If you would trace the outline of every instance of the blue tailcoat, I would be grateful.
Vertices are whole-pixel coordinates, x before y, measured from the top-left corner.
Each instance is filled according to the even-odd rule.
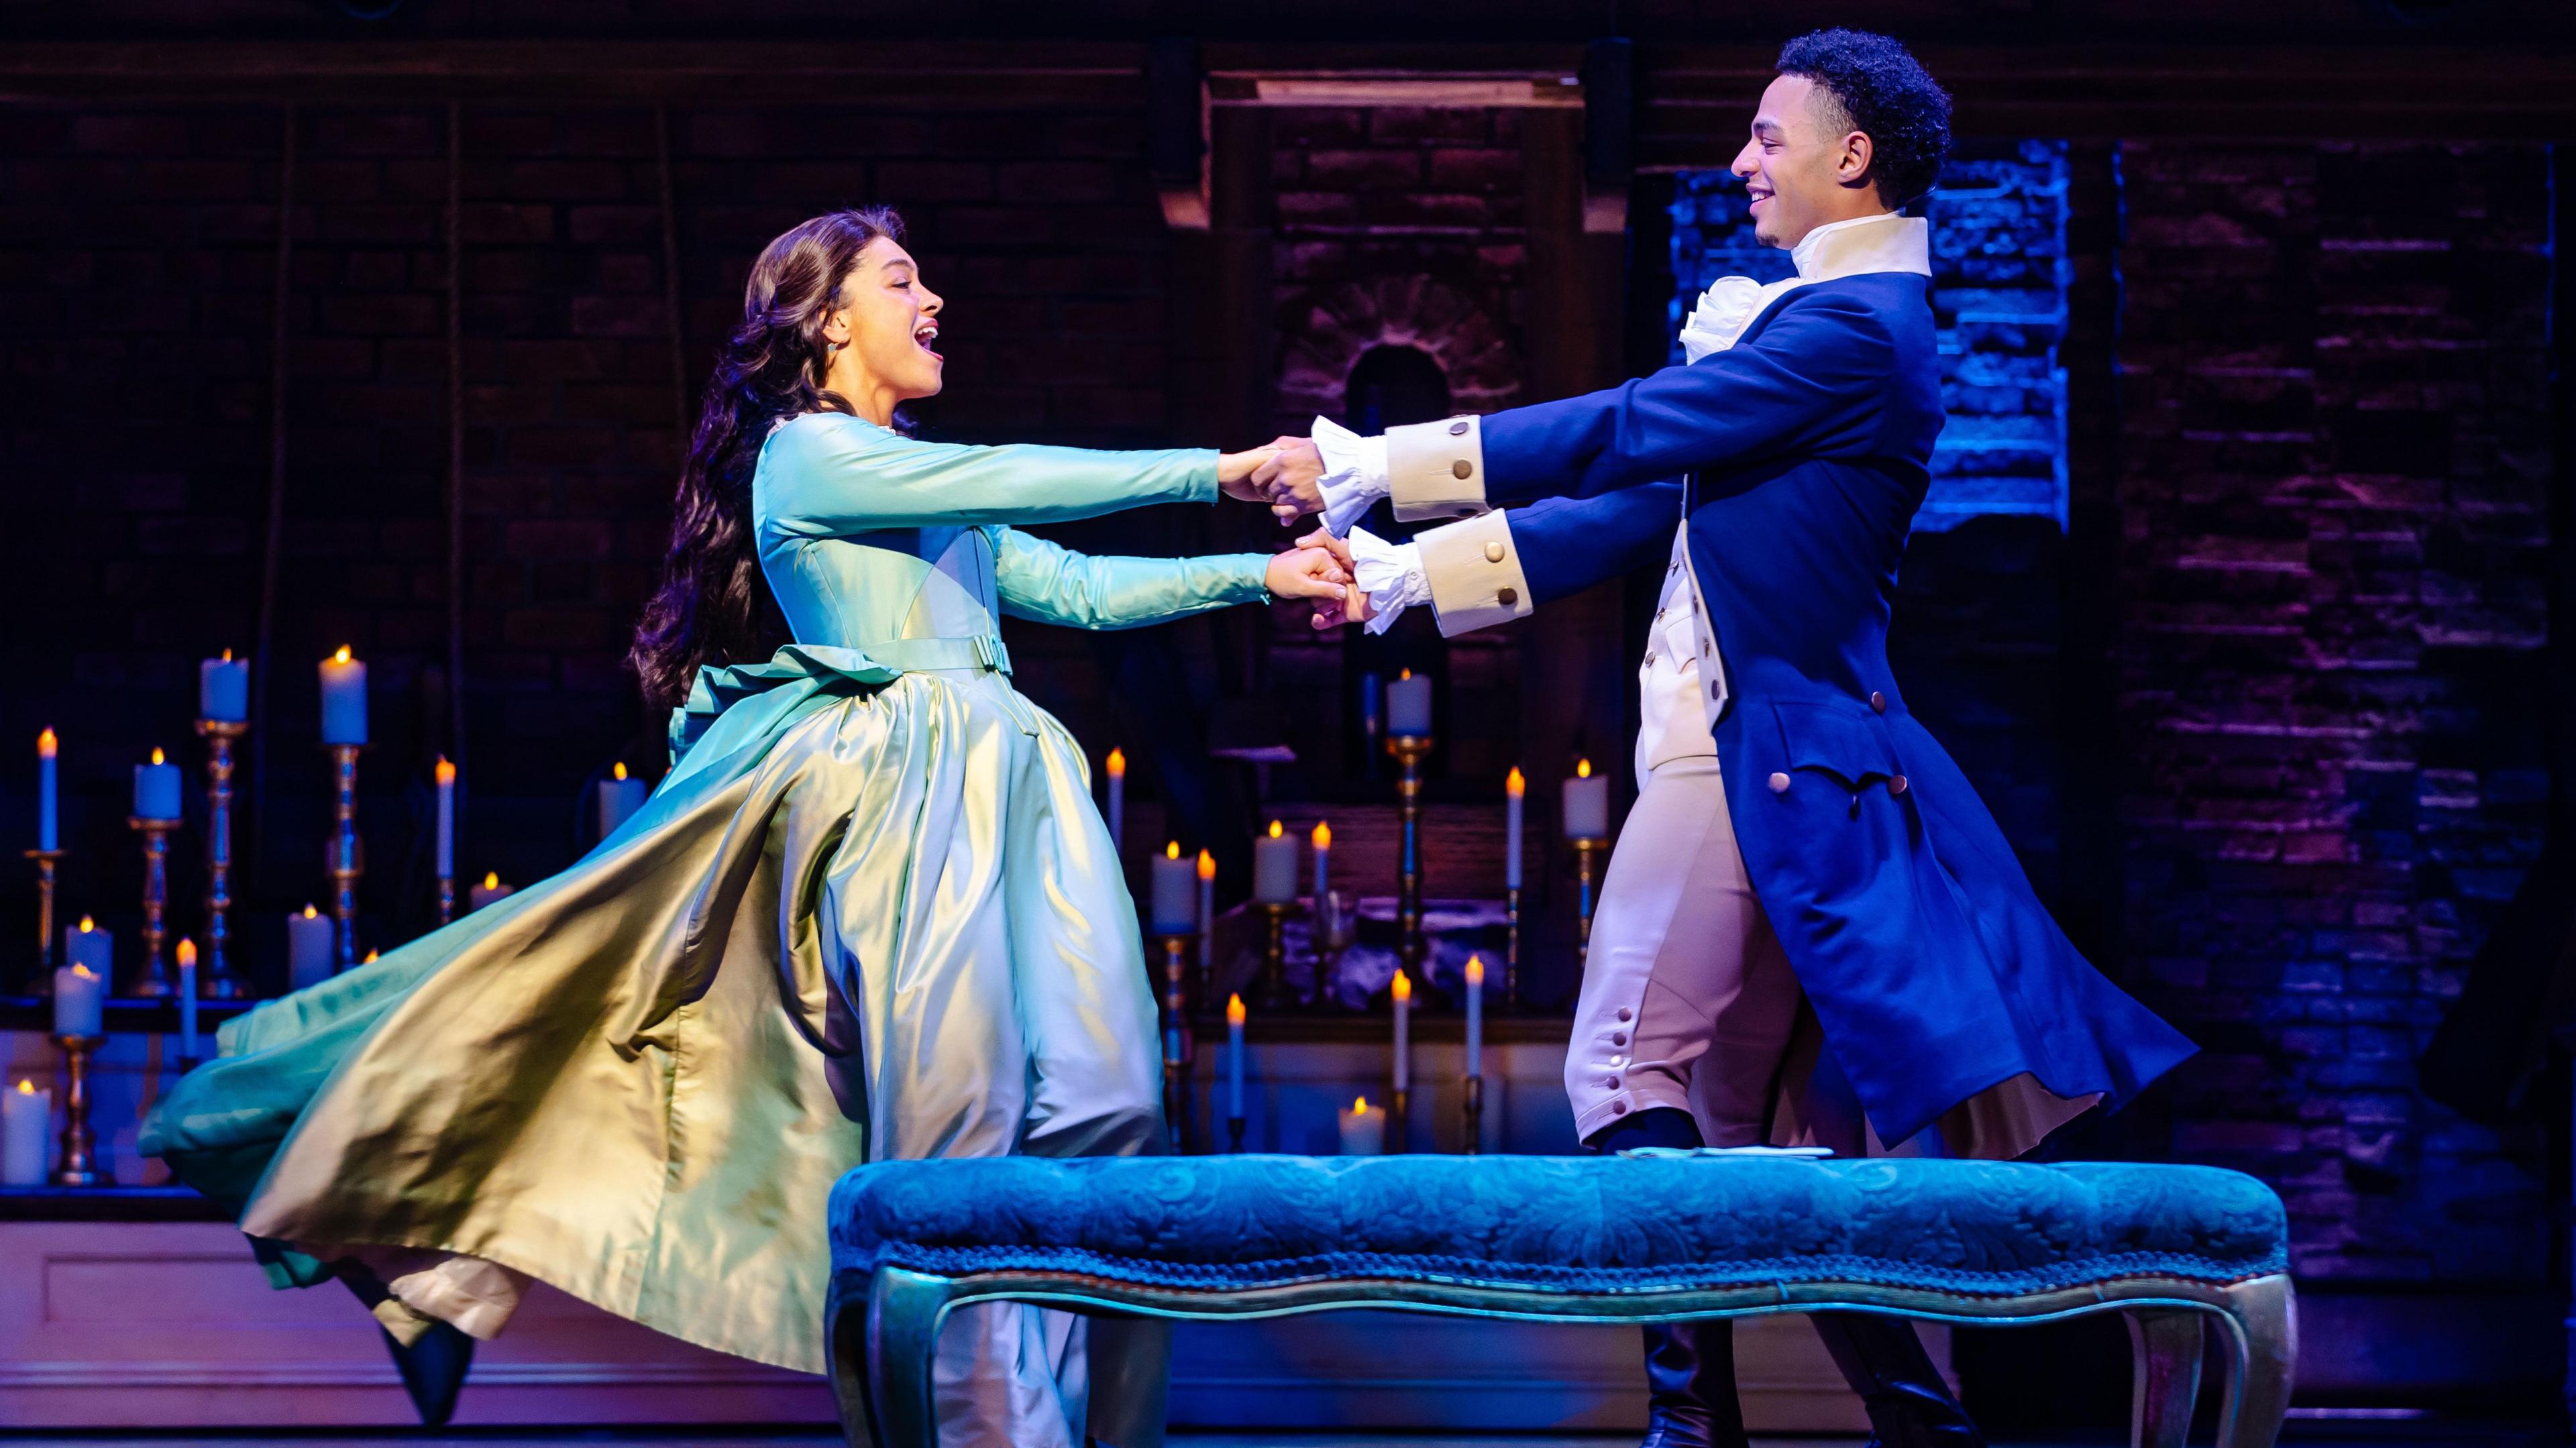
[[[1962,772],[1905,707],[1884,647],[1901,557],[1943,417],[1928,277],[1890,271],[1849,276],[1792,289],[1754,320],[1733,348],[1594,394],[1489,415],[1481,421],[1487,502],[1498,505],[1550,498],[1509,517],[1532,601],[1542,603],[1667,555],[1677,510],[1687,509],[1690,551],[1731,694],[1713,732],[1735,826],[1751,879],[1835,1055],[1884,1141],[1902,1142],[1975,1093],[2026,1072],[2063,1098],[2099,1093],[2115,1107],[2193,1052],[2191,1044],[2085,962],[2038,901],[2007,841]]]

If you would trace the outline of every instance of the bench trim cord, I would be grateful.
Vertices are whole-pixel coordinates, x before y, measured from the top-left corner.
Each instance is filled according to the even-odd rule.
[[[1227,1320],[1368,1308],[1545,1322],[1644,1323],[1820,1311],[1866,1312],[1962,1326],[2030,1325],[2110,1312],[2126,1315],[2134,1348],[2133,1448],[2183,1448],[2200,1388],[2203,1327],[2215,1321],[2231,1367],[2219,1416],[2217,1448],[2272,1448],[2288,1407],[2297,1352],[2295,1294],[2287,1274],[2268,1274],[2230,1283],[2141,1275],[2037,1293],[1979,1296],[1849,1282],[1814,1282],[1612,1293],[1563,1292],[1467,1282],[1374,1278],[1337,1278],[1227,1291],[1161,1287],[1084,1274],[1018,1270],[939,1275],[889,1265],[871,1274],[853,1268],[835,1272],[826,1309],[826,1342],[839,1416],[851,1448],[936,1448],[937,1419],[932,1394],[932,1350],[941,1324],[956,1307],[995,1301],[1027,1302],[1104,1317]]]

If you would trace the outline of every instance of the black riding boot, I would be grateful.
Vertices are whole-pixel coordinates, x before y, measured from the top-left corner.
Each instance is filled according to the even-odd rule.
[[[1986,1448],[1984,1437],[1950,1392],[1908,1320],[1860,1313],[1818,1313],[1808,1318],[1853,1391],[1861,1398],[1873,1428],[1871,1448]]]
[[[1647,1376],[1650,1388],[1650,1421],[1641,1448],[1745,1448],[1747,1441],[1736,1390],[1730,1320],[1647,1325],[1643,1330]],[[1636,1147],[1698,1148],[1704,1142],[1691,1115],[1666,1107],[1640,1111],[1596,1135],[1587,1145],[1605,1154]]]

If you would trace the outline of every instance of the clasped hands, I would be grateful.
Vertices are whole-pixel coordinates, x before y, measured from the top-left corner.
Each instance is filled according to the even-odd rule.
[[[1265,584],[1274,599],[1305,598],[1313,602],[1312,626],[1319,630],[1366,621],[1371,615],[1367,595],[1359,588],[1348,544],[1320,527],[1297,540],[1298,546],[1275,556],[1266,571]],[[1228,496],[1268,506],[1283,527],[1324,508],[1320,482],[1324,469],[1320,453],[1309,437],[1282,436],[1263,447],[1220,458],[1219,485]]]

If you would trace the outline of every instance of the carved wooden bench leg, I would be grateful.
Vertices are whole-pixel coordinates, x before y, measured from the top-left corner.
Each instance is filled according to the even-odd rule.
[[[2156,1309],[2125,1313],[2134,1351],[2132,1448],[2185,1448],[2200,1386],[2203,1339],[2201,1313],[2192,1310]]]
[[[2277,1274],[2236,1284],[2226,1290],[2232,1306],[2226,1321],[2232,1341],[2234,1367],[2223,1399],[2216,1448],[2272,1448],[2288,1410],[2298,1351],[2295,1295],[2289,1277]]]
[[[850,1448],[937,1448],[937,1418],[933,1392],[933,1352],[954,1287],[950,1280],[889,1266],[868,1277],[854,1273],[836,1274],[828,1300],[826,1329],[831,1376],[840,1419]]]

